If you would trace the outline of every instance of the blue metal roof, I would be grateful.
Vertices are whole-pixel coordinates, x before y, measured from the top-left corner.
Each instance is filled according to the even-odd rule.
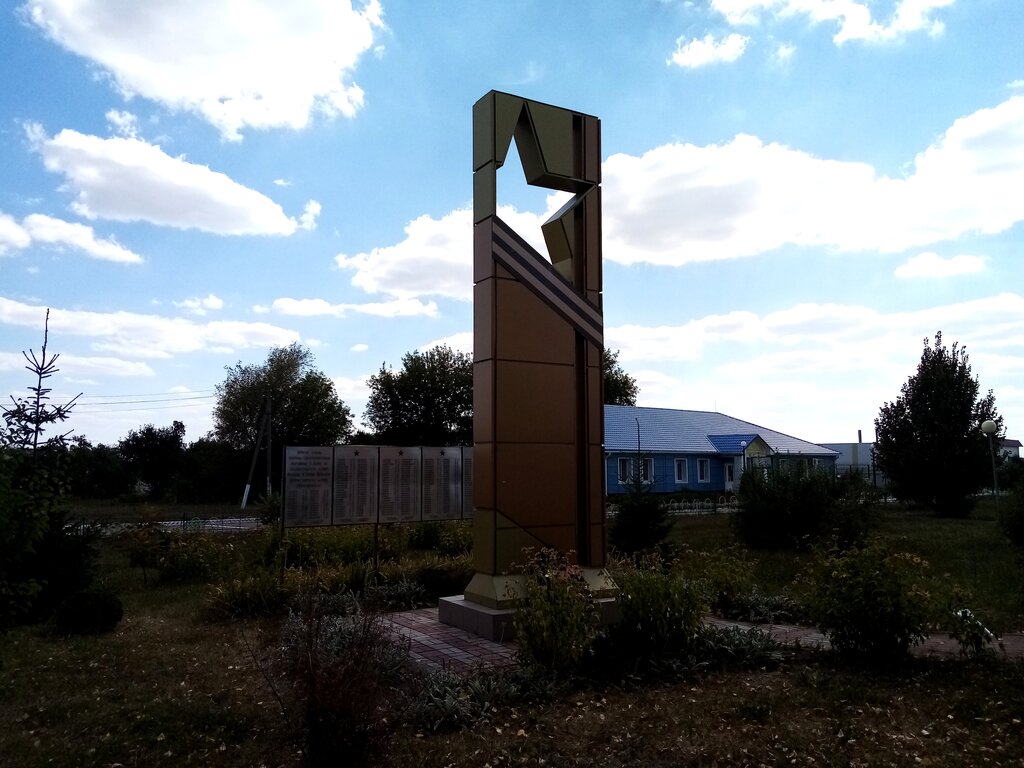
[[[719,413],[712,412],[629,406],[605,405],[605,450],[614,452],[638,450],[638,425],[640,449],[646,452],[660,452],[741,455],[741,441],[751,443],[755,437],[760,437],[774,452],[808,456],[829,457],[838,455],[837,451]]]

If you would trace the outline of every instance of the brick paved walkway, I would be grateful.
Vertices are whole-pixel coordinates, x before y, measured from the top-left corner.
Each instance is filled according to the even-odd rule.
[[[443,668],[455,672],[465,672],[479,665],[491,667],[512,665],[515,661],[515,644],[489,641],[457,628],[439,623],[437,607],[388,614],[388,619],[396,633],[409,639],[412,658],[422,666],[433,669]],[[813,627],[786,625],[758,625],[709,617],[706,622],[721,627],[758,628],[768,632],[782,644],[812,649],[826,649],[830,646],[824,635]],[[959,645],[947,635],[939,633],[929,637],[922,645],[911,648],[911,652],[914,656],[948,658],[959,656]],[[1000,658],[1024,659],[1024,634],[1006,634],[997,638],[991,647]]]

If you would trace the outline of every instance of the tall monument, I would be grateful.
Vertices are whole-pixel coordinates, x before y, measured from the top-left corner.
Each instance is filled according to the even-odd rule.
[[[574,554],[596,594],[605,594],[614,587],[602,571],[606,559],[602,368],[603,335],[600,158],[600,121],[595,117],[492,90],[473,107],[474,271],[474,552],[476,574],[465,592],[465,601],[492,609],[508,608],[515,578],[505,575],[514,564],[523,562],[523,547],[549,547]],[[497,215],[496,177],[514,140],[528,184],[574,193],[572,198],[541,227],[550,260],[538,252]]]

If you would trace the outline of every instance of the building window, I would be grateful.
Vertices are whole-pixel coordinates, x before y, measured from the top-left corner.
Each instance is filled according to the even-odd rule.
[[[680,459],[676,458],[674,462],[675,470],[675,482],[679,484],[684,484],[688,482],[688,468],[686,459]]]
[[[653,482],[654,478],[653,467],[653,459],[649,458],[645,458],[641,460],[626,458],[618,458],[618,477],[620,485],[624,485],[638,479],[642,482],[647,483]]]
[[[698,459],[698,482],[703,483],[710,482],[710,463],[709,459]]]

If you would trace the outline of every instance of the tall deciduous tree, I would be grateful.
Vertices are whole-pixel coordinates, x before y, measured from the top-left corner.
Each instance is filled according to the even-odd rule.
[[[636,380],[625,371],[618,362],[619,350],[613,352],[605,348],[602,354],[602,359],[604,386],[604,404],[635,406],[639,390]]]
[[[265,363],[226,367],[227,375],[225,381],[216,387],[217,401],[213,414],[215,436],[235,447],[251,451],[255,447],[265,412],[267,397],[271,398],[272,445],[277,455],[276,447],[332,445],[344,441],[352,432],[352,413],[338,395],[331,379],[315,368],[312,351],[297,343],[271,349]],[[273,457],[275,468],[279,463],[279,455]]]
[[[472,359],[470,355],[455,351],[445,345],[422,352],[410,352],[403,356],[401,369],[397,372],[383,365],[378,373],[368,379],[370,393],[364,418],[374,431],[379,442],[400,445],[456,445],[472,443],[472,406],[473,384]]]
[[[875,462],[891,481],[893,493],[898,499],[931,507],[940,515],[963,516],[971,509],[970,497],[990,480],[991,468],[988,442],[980,427],[985,420],[992,420],[998,425],[995,437],[1003,434],[1002,417],[998,415],[992,391],[979,398],[979,380],[973,376],[966,349],[955,342],[949,349],[943,346],[941,332],[935,334],[934,345],[926,338],[918,370],[902,387],[900,397],[883,405],[876,420]]]

